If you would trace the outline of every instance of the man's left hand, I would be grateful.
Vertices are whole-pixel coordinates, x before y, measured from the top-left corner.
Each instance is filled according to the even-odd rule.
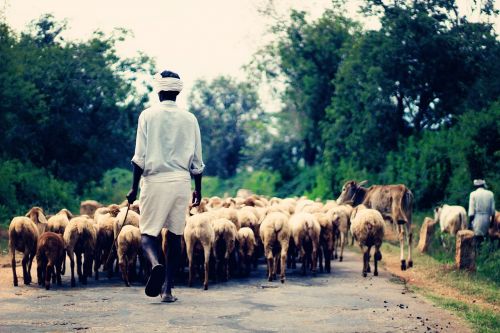
[[[202,197],[201,192],[202,191],[193,191],[192,196],[192,207],[196,207],[200,205]]]

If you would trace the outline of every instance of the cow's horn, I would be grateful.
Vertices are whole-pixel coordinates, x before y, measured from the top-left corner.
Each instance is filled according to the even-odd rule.
[[[358,185],[358,186],[362,186],[368,183],[368,181],[366,180],[361,181]]]

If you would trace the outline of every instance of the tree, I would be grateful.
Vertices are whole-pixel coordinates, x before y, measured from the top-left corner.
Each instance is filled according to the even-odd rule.
[[[2,102],[0,110],[3,134],[0,141],[4,150],[4,156],[32,162],[35,166],[48,169],[56,178],[77,182],[80,192],[88,181],[98,179],[104,171],[118,166],[127,167],[133,150],[137,115],[144,107],[147,95],[137,91],[135,84],[139,75],[152,71],[152,63],[150,59],[142,55],[132,59],[121,59],[116,53],[116,44],[126,38],[126,32],[117,29],[113,35],[107,36],[97,30],[87,42],[64,41],[61,36],[66,24],[58,23],[51,15],[45,15],[38,21],[33,23],[30,29],[17,37],[4,25],[0,31],[3,42],[1,48],[2,54],[0,66],[8,69],[0,75]]]
[[[222,178],[228,178],[235,175],[242,159],[244,149],[250,144],[255,144],[259,138],[252,130],[252,124],[258,121],[262,113],[256,91],[249,83],[239,82],[229,77],[220,76],[209,82],[205,80],[198,80],[194,85],[189,100],[189,109],[198,119],[202,136],[203,158],[206,165],[205,174],[213,176],[218,176]]]

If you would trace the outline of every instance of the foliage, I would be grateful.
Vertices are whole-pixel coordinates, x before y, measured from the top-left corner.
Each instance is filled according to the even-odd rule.
[[[271,197],[277,195],[278,187],[280,180],[279,173],[261,170],[258,170],[250,172],[242,172],[231,178],[227,179],[223,179],[216,177],[204,176],[202,180],[202,192],[204,197],[218,196],[220,197],[235,196],[237,191],[242,188],[250,190],[257,194],[264,195]]]
[[[205,174],[212,176],[217,176],[224,179],[234,176],[242,160],[244,149],[251,143],[255,145],[259,143],[259,137],[255,135],[255,124],[261,115],[261,111],[257,94],[253,87],[248,83],[236,81],[232,78],[221,76],[210,82],[203,80],[199,80],[195,83],[189,99],[189,110],[197,117],[202,135],[202,141],[204,161],[206,165]]]
[[[102,178],[99,183],[93,182],[90,183],[83,196],[84,199],[89,199],[96,200],[101,203],[107,205],[115,203],[115,204],[119,204],[124,201],[126,195],[130,189],[132,182],[132,172],[128,170],[119,168],[114,168],[116,169],[109,170],[104,173]]]
[[[49,15],[45,15],[31,25],[29,29],[18,36],[9,29],[5,23],[0,23],[0,98],[0,130],[2,134],[0,142],[7,157],[28,161],[41,168],[46,168],[57,178],[76,182],[78,191],[82,189],[88,181],[98,179],[104,171],[119,166],[126,166],[133,150],[134,137],[137,115],[144,107],[146,95],[139,93],[134,86],[141,74],[148,72],[152,62],[142,54],[133,59],[120,59],[116,53],[116,45],[126,37],[126,33],[120,29],[108,37],[97,30],[88,41],[65,41],[61,35],[67,27]]]
[[[23,163],[17,160],[1,160],[0,163],[0,196],[0,224],[7,225],[14,216],[24,215],[32,206],[39,206],[43,208],[46,213],[54,214],[62,208],[67,208],[75,212],[79,206],[78,198],[75,192],[75,184],[55,179],[54,176],[44,169],[37,168],[30,163]]]

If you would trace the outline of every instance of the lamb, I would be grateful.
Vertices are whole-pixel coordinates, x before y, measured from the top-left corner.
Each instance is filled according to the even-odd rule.
[[[327,215],[323,213],[316,213],[314,215],[319,223],[321,228],[319,241],[318,256],[319,268],[320,272],[323,272],[323,256],[325,261],[324,265],[324,269],[327,273],[331,273],[331,254],[333,253],[333,249],[335,237],[336,227],[334,230],[334,225]]]
[[[38,284],[42,285],[43,282],[45,287],[48,291],[50,287],[51,276],[52,277],[54,284],[57,279],[57,285],[61,285],[61,279],[62,265],[65,260],[65,255],[64,242],[62,237],[60,234],[52,232],[45,232],[39,237],[38,241],[36,257],[37,259],[37,268]]]
[[[207,212],[207,213],[196,214],[187,218],[184,233],[184,237],[186,244],[186,249],[189,265],[189,272],[188,285],[192,287],[193,267],[195,259],[195,250],[199,250],[203,249],[204,257],[204,290],[208,289],[209,266],[211,249],[214,243],[215,235],[211,222],[213,218],[212,214]]]
[[[82,284],[87,284],[87,277],[92,275],[92,264],[95,248],[97,236],[96,235],[96,229],[92,219],[86,215],[81,215],[70,220],[63,236],[67,253],[70,260],[71,276],[71,286],[74,287],[76,285],[74,275],[74,254],[76,254],[77,266],[77,272],[79,280]],[[83,272],[82,271],[82,254],[84,255]]]
[[[331,220],[334,225],[334,227],[337,231],[338,237],[336,235],[335,253],[334,257],[336,260],[338,251],[338,247],[340,247],[340,252],[339,261],[343,261],[343,253],[347,240],[348,233],[350,225],[350,218],[352,210],[352,206],[346,204],[342,204],[329,210],[327,213],[328,218]]]
[[[234,249],[237,231],[235,226],[232,222],[225,218],[220,218],[213,221],[212,224],[214,231],[213,253],[216,261],[216,277],[222,275],[224,280],[229,280],[229,260]]]
[[[48,219],[47,231],[53,232],[62,235],[64,234],[64,231],[71,218],[73,218],[73,214],[67,209],[61,209],[57,214],[53,216]]]
[[[265,255],[267,262],[268,281],[271,281],[276,278],[278,264],[280,264],[280,279],[282,283],[285,283],[287,254],[291,235],[291,230],[288,221],[289,217],[287,214],[280,212],[272,212],[265,217],[260,226],[260,236],[263,242]],[[280,258],[276,257],[278,254],[278,250],[280,254]]]
[[[136,260],[141,248],[141,234],[139,228],[135,226],[131,225],[125,225],[121,230],[118,236],[117,241],[117,248],[118,260],[124,281],[126,286],[130,288],[130,277],[136,276],[135,275]]]
[[[220,208],[218,209],[210,211],[218,218],[224,218],[230,220],[235,226],[237,230],[239,230],[241,226],[238,218],[238,214],[236,209],[232,208]]]
[[[254,232],[251,228],[247,227],[243,227],[237,232],[236,239],[236,243],[237,249],[239,256],[239,260],[238,260],[240,275],[244,275],[240,273],[244,270],[242,269],[243,263],[245,266],[245,274],[247,277],[250,273],[251,264],[255,249],[256,245],[256,241]]]
[[[464,207],[458,206],[451,206],[446,204],[441,207],[436,207],[434,210],[434,221],[439,222],[441,233],[448,233],[454,237],[458,231],[467,229],[467,214]]]
[[[363,253],[363,267],[362,274],[365,278],[370,271],[370,266],[369,264],[371,247],[375,245],[374,262],[374,276],[378,276],[378,261],[382,259],[380,248],[381,247],[384,235],[384,220],[380,212],[376,210],[367,208],[363,205],[358,205],[353,211],[351,217],[351,232],[358,243]]]
[[[94,217],[94,214],[96,210],[102,206],[100,203],[94,200],[86,200],[81,202],[80,207],[80,215],[87,215],[92,218]]]
[[[13,282],[14,286],[18,286],[18,280],[16,270],[15,250],[16,250],[24,254],[22,261],[23,275],[24,284],[28,285],[32,282],[31,273],[31,266],[36,253],[37,243],[39,236],[45,231],[47,224],[43,211],[40,207],[34,207],[24,216],[14,217],[10,223],[8,232],[9,236],[9,250],[11,258],[11,264],[13,275]]]
[[[302,274],[305,275],[306,273],[307,266],[309,266],[313,275],[316,275],[317,253],[321,229],[320,225],[316,218],[312,214],[304,212],[293,214],[289,221],[291,232],[295,247],[299,250],[301,261],[302,259]]]

